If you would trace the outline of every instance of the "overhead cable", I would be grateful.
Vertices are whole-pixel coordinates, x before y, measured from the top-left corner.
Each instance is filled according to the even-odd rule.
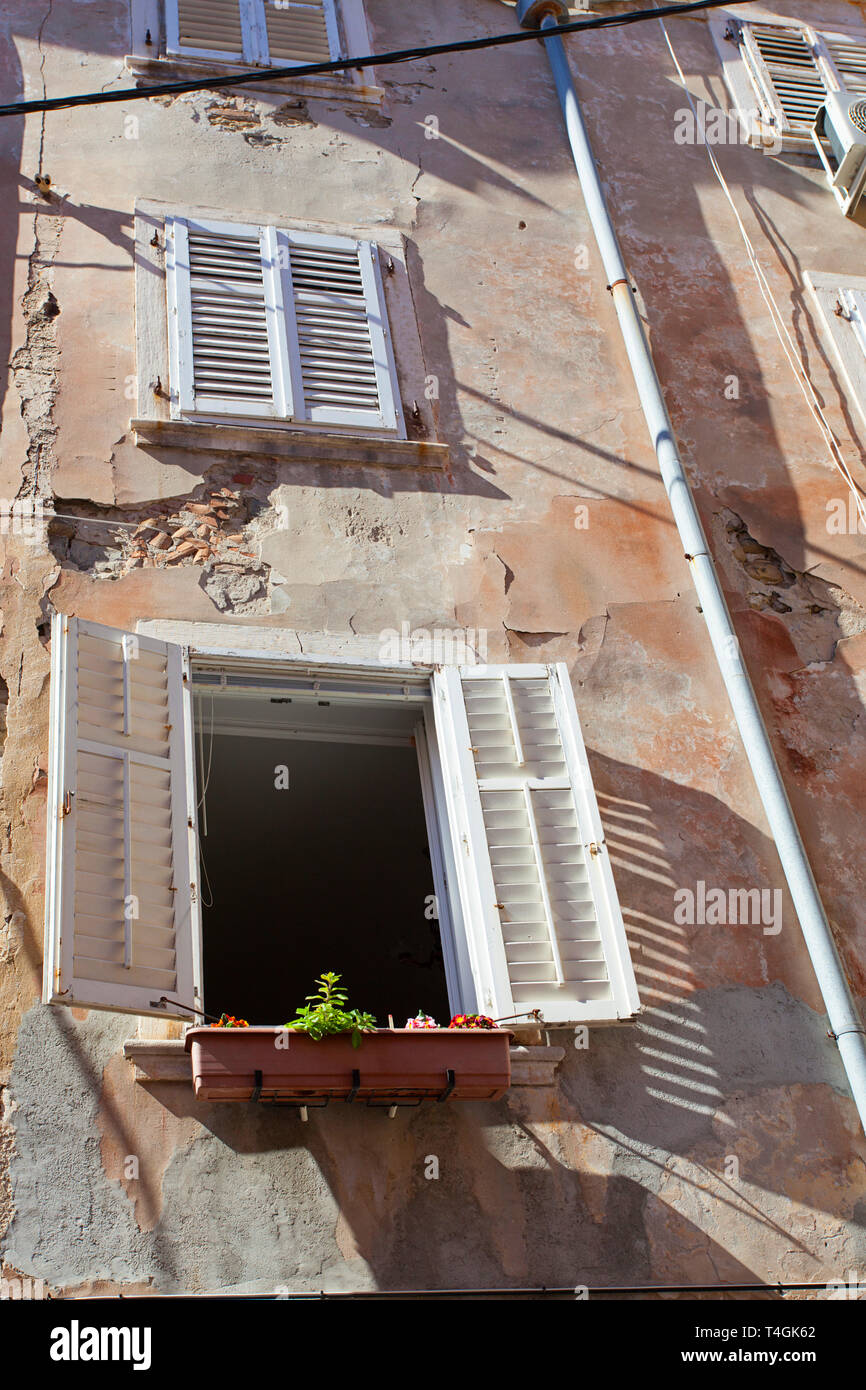
[[[566,23],[541,29],[523,29],[472,40],[454,41],[436,45],[420,45],[407,49],[287,67],[258,68],[240,73],[205,76],[195,79],[61,97],[24,101],[0,105],[0,116],[18,116],[55,110],[136,100],[273,81],[277,79],[317,76],[372,67],[379,67],[452,53],[482,50],[542,38],[542,34],[569,34],[604,28],[616,28],[664,16],[677,16],[730,5],[731,0],[691,0],[685,4],[673,3],[657,9],[632,11]],[[756,0],[742,0],[753,4]]]

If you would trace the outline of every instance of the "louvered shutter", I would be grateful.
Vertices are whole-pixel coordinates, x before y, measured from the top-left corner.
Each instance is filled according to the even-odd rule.
[[[169,218],[166,223],[167,299],[170,331],[172,398],[174,413],[227,414],[248,417],[291,418],[292,404],[282,280],[276,234],[272,228],[242,224],[227,224]]]
[[[196,57],[203,57],[226,61],[239,61],[251,55],[245,53],[242,20],[242,0],[166,0],[166,36],[168,53]]]
[[[340,46],[337,34],[336,18],[331,0],[308,0],[304,3],[283,3],[279,0],[264,0],[264,14],[267,45],[267,62],[272,66],[325,62],[340,55]]]
[[[366,241],[269,227],[168,218],[166,224],[166,259],[172,411],[177,418],[189,414],[272,418],[349,429],[404,430],[376,249]]]
[[[282,67],[327,61],[341,55],[334,0],[166,0],[167,52],[174,55]]]
[[[637,989],[566,666],[517,666],[444,668],[434,674],[434,709],[460,893],[477,996],[481,1009],[499,1018],[539,1007],[547,1023],[561,1024],[632,1016],[639,1007]]]
[[[57,616],[52,626],[52,652],[48,851],[44,1001],[189,1019],[189,1015],[159,1004],[162,995],[193,1006],[200,1000],[200,926],[195,864],[195,801],[192,776],[191,712],[181,647],[69,617]]]
[[[294,325],[293,368],[296,373],[295,392],[300,403],[297,416],[313,423],[395,430],[398,426],[398,400],[384,301],[375,248],[370,243],[347,238],[291,231],[287,232],[289,271],[285,299],[293,304],[295,314],[289,316],[289,332]]]
[[[835,86],[854,95],[866,93],[866,41],[857,42],[844,36],[819,33],[815,35],[816,48],[835,78]]]
[[[739,28],[741,50],[758,97],[762,115],[783,133],[808,136],[827,90],[845,89],[854,93],[866,91],[866,45],[841,34],[820,32],[804,27],[741,22]]]

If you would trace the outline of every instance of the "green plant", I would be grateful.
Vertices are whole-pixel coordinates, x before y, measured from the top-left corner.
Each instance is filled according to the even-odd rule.
[[[347,996],[344,990],[336,987],[341,976],[332,972],[326,972],[316,979],[317,993],[306,997],[309,1002],[297,1009],[295,1018],[283,1026],[290,1030],[305,1032],[316,1041],[327,1035],[351,1032],[353,1048],[360,1046],[362,1032],[375,1030],[377,1020],[370,1014],[354,1009],[347,1009]]]

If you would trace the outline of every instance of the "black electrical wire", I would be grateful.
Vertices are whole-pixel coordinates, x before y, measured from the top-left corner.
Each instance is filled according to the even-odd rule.
[[[648,10],[635,11],[554,25],[541,29],[528,29],[472,40],[467,40],[291,67],[274,67],[199,79],[70,96],[13,103],[0,106],[0,116],[22,115],[76,107],[128,101],[152,97],[240,86],[283,78],[314,76],[349,70],[383,66],[451,53],[479,50],[553,36],[611,27],[691,13],[712,8],[730,6],[732,0],[691,0],[684,4],[675,3]]]

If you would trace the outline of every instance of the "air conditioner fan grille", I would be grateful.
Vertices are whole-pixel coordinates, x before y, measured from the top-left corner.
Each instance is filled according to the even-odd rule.
[[[866,132],[866,101],[858,101],[851,104],[848,110],[848,116],[852,123],[860,130]]]

